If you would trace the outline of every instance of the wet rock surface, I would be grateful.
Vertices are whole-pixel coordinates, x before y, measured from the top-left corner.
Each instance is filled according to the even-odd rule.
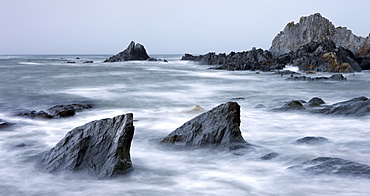
[[[130,155],[130,151],[131,143],[134,133],[133,118],[133,114],[129,113],[128,114],[122,115],[109,119],[104,119],[91,122],[76,128],[67,133],[65,137],[56,144],[56,146],[42,156],[40,163],[41,167],[48,172],[55,173],[60,173],[79,172],[100,178],[109,177],[118,174],[125,173],[131,170],[132,166]]]
[[[234,102],[227,102],[216,107],[209,111],[199,115],[184,124],[168,135],[168,136],[161,140],[161,143],[175,144],[176,146],[193,147],[204,147],[209,146],[214,147],[218,147],[229,150],[235,150],[245,148],[250,148],[250,145],[242,137],[240,129],[240,107],[238,103]]]
[[[44,118],[44,119],[69,117],[73,116],[78,112],[82,111],[82,110],[91,108],[94,106],[90,103],[75,103],[73,104],[61,105],[57,105],[50,108],[46,110],[48,112],[42,111],[44,110],[36,111],[35,110],[20,112],[15,115],[19,116],[31,118]]]
[[[359,177],[370,178],[370,166],[368,165],[355,162],[339,158],[325,157],[318,157],[318,158],[308,161],[302,163],[288,168],[294,170],[314,175],[324,175],[322,174],[329,175],[348,176]]]
[[[324,144],[329,142],[329,140],[328,139],[324,137],[312,136],[306,136],[308,137],[301,138],[295,141],[295,144],[299,144],[302,145],[300,144],[313,145],[319,145]]]

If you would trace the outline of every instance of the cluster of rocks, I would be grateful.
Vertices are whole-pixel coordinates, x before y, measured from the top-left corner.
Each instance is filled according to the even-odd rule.
[[[85,109],[93,108],[92,104],[88,103],[73,103],[75,104],[61,105],[57,105],[47,109],[46,112],[42,110],[38,111],[33,110],[29,111],[21,112],[15,115],[18,116],[33,118],[47,118],[45,119],[53,118],[57,118],[62,117],[60,118],[74,116],[76,113]]]
[[[104,178],[126,173],[133,169],[130,153],[131,143],[134,135],[133,116],[132,112],[127,114],[118,116],[111,119],[104,119],[91,122],[72,130],[50,150],[41,156],[39,163],[41,167],[46,171],[53,173],[66,173],[75,172],[87,174],[99,178]],[[182,125],[160,141],[160,143],[176,148],[208,148],[229,151],[239,155],[253,150],[257,147],[245,141],[240,130],[240,107],[238,103],[234,102],[227,102],[197,116]],[[365,177],[370,177],[370,166],[339,158],[323,157],[318,158],[295,165],[288,168],[314,174],[347,175]],[[323,145],[330,141],[323,137],[308,136],[294,141],[298,145]],[[311,107],[319,107],[326,102],[319,98],[312,98],[308,104]],[[260,157],[261,160],[270,160],[279,157],[280,153],[272,152]],[[301,104],[302,101],[297,101],[297,105]]]
[[[315,77],[299,76],[294,76],[292,73],[291,77],[287,78],[286,79],[286,80],[293,81],[337,81],[348,80],[341,74],[334,74],[329,77]]]
[[[293,100],[285,103],[281,106],[271,109],[274,111],[303,111],[316,114],[334,115],[353,116],[357,116],[357,117],[369,115],[370,113],[370,100],[366,97],[365,96],[354,98],[347,101],[337,103],[330,105],[325,104],[324,100],[320,98],[316,97],[312,98],[311,100],[307,102],[303,100]]]
[[[205,55],[195,56],[186,53],[181,60],[186,60],[197,61],[201,64],[214,65],[216,69],[236,70],[258,70],[267,71],[281,69],[288,64],[298,66],[301,71],[330,72],[348,73],[370,68],[370,37],[365,38],[354,35],[351,31],[341,27],[335,28],[333,24],[327,19],[317,13],[306,17],[302,17],[299,23],[294,24],[294,22],[288,23],[284,29],[273,39],[272,44],[269,50],[255,49],[248,51],[235,53],[234,51],[227,55],[223,53],[217,54],[213,53],[209,53]]]

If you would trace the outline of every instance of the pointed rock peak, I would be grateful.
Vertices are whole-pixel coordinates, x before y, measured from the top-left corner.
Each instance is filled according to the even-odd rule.
[[[200,115],[187,122],[164,138],[161,142],[166,143],[176,144],[182,146],[214,146],[226,148],[233,150],[246,147],[249,145],[243,138],[241,134],[240,127],[240,107],[238,103],[234,102],[227,102],[216,107],[211,110]]]
[[[131,41],[127,48],[123,51],[105,60],[104,62],[118,62],[123,61],[142,60],[146,60],[150,58],[146,51],[145,47],[139,43],[135,43],[134,41]]]

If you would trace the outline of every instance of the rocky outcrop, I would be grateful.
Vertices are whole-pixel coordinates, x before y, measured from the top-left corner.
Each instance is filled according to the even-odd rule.
[[[276,56],[279,56],[288,53],[292,51],[295,52],[302,46],[311,42],[319,42],[325,39],[333,41],[336,47],[342,47],[349,50],[353,53],[358,57],[370,57],[370,40],[369,36],[366,38],[354,35],[351,31],[344,27],[336,27],[327,19],[320,14],[318,13],[305,17],[301,17],[298,24],[296,24],[293,22],[288,23],[282,31],[273,39],[272,44],[269,50],[272,53]]]
[[[146,60],[150,58],[148,55],[144,46],[139,43],[134,44],[136,43],[133,41],[131,41],[131,42],[127,48],[123,51],[105,60],[104,62],[118,62],[123,61],[142,60]]]
[[[290,77],[285,80],[294,81],[337,81],[348,80],[341,74],[333,74],[332,76],[328,77],[315,77],[299,76],[295,76],[291,75],[291,77]]]
[[[100,178],[105,177],[109,177],[114,175],[128,172],[132,169],[132,165],[130,155],[130,148],[134,133],[133,118],[133,114],[129,113],[127,114],[118,116],[111,119],[104,119],[91,122],[76,128],[67,133],[63,139],[57,143],[55,147],[43,155],[40,161],[42,168],[51,173],[79,172]]]
[[[197,61],[201,64],[210,65],[215,65],[214,69],[237,70],[256,70],[269,71],[279,69],[283,69],[285,65],[277,64],[275,59],[269,51],[260,49],[253,49],[249,51],[239,52],[232,52],[227,55],[224,53],[217,54],[213,53],[209,53],[205,55],[195,56],[189,54],[185,54],[181,60],[188,60]]]
[[[318,157],[318,158],[308,161],[302,163],[288,168],[294,170],[301,171],[308,174],[315,175],[332,175],[341,176],[348,177],[346,176],[359,177],[370,178],[370,166],[352,161],[339,158],[325,157]]]
[[[75,116],[76,112],[83,111],[81,110],[92,108],[92,104],[88,103],[74,103],[76,104],[61,105],[57,105],[50,108],[46,112],[42,110],[38,111],[33,110],[29,111],[21,112],[15,115],[19,116],[33,118],[43,118],[47,119],[54,118]]]
[[[228,102],[218,106],[207,112],[203,113],[187,122],[168,135],[168,136],[161,140],[162,143],[174,144],[178,146],[191,147],[202,147],[206,146],[211,147],[215,147],[229,150],[233,150],[249,148],[251,146],[242,137],[240,129],[240,107],[238,103],[234,102]]]
[[[370,101],[367,97],[362,97],[354,98],[350,100],[329,105],[325,105],[323,100],[319,98],[315,97],[308,102],[301,100],[297,101],[297,100],[290,101],[285,103],[281,106],[272,109],[272,111],[296,111],[298,110],[316,114],[335,115],[350,116],[354,116],[358,117],[365,116],[370,114]]]
[[[312,136],[306,136],[308,137],[301,138],[295,141],[297,142],[294,143],[298,144],[315,145],[319,145],[324,144],[329,142],[329,140],[328,139],[324,137]]]
[[[328,72],[344,73],[348,73],[356,71],[361,71],[362,69],[356,58],[351,51],[341,47],[337,47],[332,40],[324,39],[317,42],[316,41],[312,41],[299,47],[296,51],[292,51],[281,56],[277,58],[279,63],[284,64],[291,64],[298,67],[301,71]]]

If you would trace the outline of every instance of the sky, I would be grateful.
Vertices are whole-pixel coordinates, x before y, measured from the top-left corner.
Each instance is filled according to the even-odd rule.
[[[131,41],[143,44],[149,54],[204,54],[210,52],[246,51],[253,47],[267,49],[269,48],[274,37],[291,21],[297,22],[301,16],[306,16],[319,12],[336,26],[348,27],[357,35],[365,37],[370,34],[370,0],[312,0],[308,1],[292,0],[172,0],[14,0],[0,0],[0,55],[23,54],[115,54],[125,49]]]

